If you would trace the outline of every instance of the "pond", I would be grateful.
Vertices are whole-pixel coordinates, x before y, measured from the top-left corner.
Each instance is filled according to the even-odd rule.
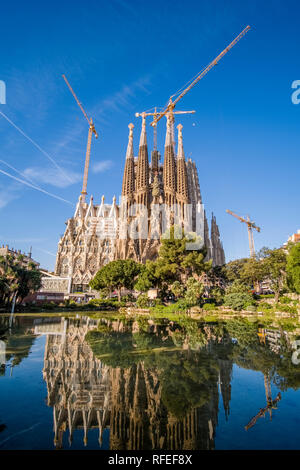
[[[153,320],[142,318],[128,320],[105,315],[101,317],[76,315],[68,317],[42,316],[30,316],[0,317],[0,450],[25,449],[195,450],[206,449],[300,449],[300,366],[292,362],[294,334],[241,319],[206,322],[184,319],[174,322],[167,319]]]

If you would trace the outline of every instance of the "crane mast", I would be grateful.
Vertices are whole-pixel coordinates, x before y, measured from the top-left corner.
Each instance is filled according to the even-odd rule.
[[[157,110],[157,108],[155,108],[154,112],[149,112],[135,113],[135,116],[138,117],[146,118],[148,116],[152,116],[154,117],[153,126],[153,137],[154,141],[153,150],[157,151],[157,123],[155,120],[159,113]],[[173,111],[172,115],[173,114],[193,114],[197,111],[193,110],[191,111]],[[173,124],[174,126],[174,122],[173,120]]]
[[[253,234],[253,229],[259,232],[261,231],[260,227],[256,226],[254,222],[251,221],[249,215],[245,218],[239,216],[230,210],[227,209],[226,212],[236,218],[241,222],[246,224],[247,226],[249,243],[250,255],[251,259],[255,257],[255,250]]]
[[[168,112],[172,114],[174,109],[176,105],[190,90],[192,88],[209,72],[236,43],[251,29],[249,25],[220,53],[204,70],[202,70],[198,75],[177,97],[173,102],[172,99],[174,95],[169,98],[168,104],[164,111],[162,111],[159,115],[155,117],[151,124],[152,126],[159,121],[162,117],[168,113]]]
[[[83,181],[82,191],[81,192],[82,196],[82,200],[84,203],[86,198],[87,192],[87,187],[88,175],[90,159],[91,145],[92,137],[93,133],[97,139],[98,138],[98,134],[95,128],[92,118],[88,117],[81,103],[78,99],[74,91],[68,81],[64,73],[62,76],[67,85],[75,99],[84,116],[89,123],[89,127],[87,145],[85,161]]]

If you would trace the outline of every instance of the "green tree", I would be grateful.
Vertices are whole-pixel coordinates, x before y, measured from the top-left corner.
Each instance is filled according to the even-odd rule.
[[[40,272],[33,263],[29,263],[28,267],[22,265],[23,257],[21,256],[16,259],[9,255],[4,257],[0,256],[0,304],[1,304],[9,308],[14,301],[20,303],[28,294],[37,291],[41,284],[41,274]]]
[[[255,303],[252,295],[245,293],[239,292],[241,293],[236,293],[226,294],[224,298],[224,305],[233,309],[239,311],[247,307],[247,306],[254,305]]]
[[[287,256],[285,251],[283,248],[275,249],[271,250],[266,248],[264,257],[262,260],[263,267],[265,274],[265,278],[270,280],[271,287],[275,294],[275,303],[277,303],[281,292],[283,290],[286,279],[286,274]]]
[[[37,291],[41,286],[41,279],[42,275],[40,271],[36,269],[34,264],[30,263],[28,268],[21,267],[17,269],[18,284],[17,297],[20,303],[23,299],[29,294]]]
[[[266,264],[262,262],[262,260],[254,258],[248,258],[243,265],[240,271],[240,277],[241,281],[247,285],[252,286],[257,292],[259,289],[259,283],[265,279],[268,273]]]
[[[225,265],[225,275],[228,281],[232,282],[238,279],[241,279],[241,272],[243,268],[243,267],[248,260],[248,258],[244,258],[236,260],[230,262]]]
[[[146,292],[153,287],[157,287],[160,283],[160,280],[158,276],[157,278],[156,271],[156,263],[153,261],[147,260],[145,265],[141,265],[140,272],[136,283],[134,287],[134,288],[140,292]]]
[[[244,282],[239,279],[235,279],[226,289],[226,294],[245,293],[249,293],[250,287],[250,285],[248,285]]]
[[[172,226],[170,230],[161,238],[161,245],[158,258],[156,262],[155,273],[156,277],[162,282],[165,282],[169,285],[175,281],[185,282],[188,277],[194,274],[199,275],[209,270],[211,266],[211,262],[205,262],[206,250],[202,248],[198,250],[189,250],[189,244],[196,243],[201,241],[193,234],[186,235],[176,226]]]
[[[210,298],[214,300],[219,305],[223,303],[225,292],[221,287],[218,286],[214,286],[210,291]]]
[[[291,246],[287,257],[287,266],[286,266],[288,278],[289,285],[296,293],[300,294],[300,243],[298,243]]]
[[[96,290],[100,290],[107,287],[110,291],[116,289],[118,293],[118,298],[120,302],[121,298],[121,288],[133,289],[135,282],[136,278],[140,272],[141,268],[140,264],[135,262],[134,260],[129,259],[127,260],[119,260],[113,261],[102,267],[97,273],[93,280],[91,280],[89,285]]]
[[[185,289],[185,287],[179,281],[175,281],[171,286],[171,291],[174,295],[176,298],[181,297],[183,296]]]
[[[195,279],[196,278],[191,277],[187,280],[186,284],[186,288],[185,299],[189,305],[190,306],[194,306],[200,303],[204,289],[204,285]]]
[[[146,293],[140,294],[136,302],[137,307],[141,308],[145,308],[149,307],[150,301],[147,294]]]

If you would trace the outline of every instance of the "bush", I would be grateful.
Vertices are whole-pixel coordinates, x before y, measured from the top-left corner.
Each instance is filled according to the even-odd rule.
[[[100,299],[105,299],[109,296],[110,292],[108,288],[102,288],[104,289],[100,289],[99,292]]]
[[[92,299],[88,302],[87,306],[97,308],[112,308],[114,309],[120,307],[118,306],[122,306],[122,302],[118,302],[117,300],[113,299]]]
[[[275,296],[275,294],[261,294],[258,296],[262,299],[267,298],[274,298]]]
[[[267,316],[272,316],[273,318],[274,314],[274,309],[272,308],[273,309],[263,308],[265,307],[261,308],[260,307],[259,305],[258,310],[258,311],[263,313],[263,314]]]
[[[179,301],[174,304],[174,307],[176,307],[176,310],[173,311],[183,311],[185,312],[189,307],[189,306],[188,302],[184,299],[180,299]]]
[[[74,308],[78,306],[74,300],[70,299],[66,299],[64,302],[65,307],[70,308]]]
[[[297,315],[298,312],[296,307],[282,304],[284,305],[277,303],[274,307],[276,312],[277,311],[291,314],[292,315]]]
[[[234,310],[239,311],[251,305],[255,305],[253,297],[249,294],[245,293],[229,293],[231,294],[226,294],[224,300],[224,305],[233,309]]]
[[[159,304],[154,307],[153,307],[152,311],[156,313],[160,313],[165,315],[175,313],[184,313],[188,310],[190,306],[188,302],[184,299],[181,299],[177,301],[177,302],[167,306],[162,305],[164,304]]]
[[[220,306],[223,302],[224,300],[225,290],[219,287],[215,287],[210,290],[210,295],[212,302],[212,303],[216,303]]]
[[[147,294],[145,292],[144,294],[140,294],[138,298],[137,299],[136,303],[137,307],[142,308],[148,308],[150,305],[150,299],[149,299]]]
[[[284,296],[279,298],[279,303],[284,304],[288,304],[293,303],[293,300],[288,297]]]
[[[131,294],[127,294],[129,295],[125,295],[121,297],[122,302],[135,302],[136,300],[136,298]]]
[[[260,310],[261,309],[267,310],[271,310],[273,309],[273,305],[266,302],[260,302],[258,306]]]
[[[246,295],[249,291],[249,287],[241,281],[239,280],[234,280],[231,285],[229,285],[226,289],[226,295],[231,294],[240,294],[245,293]]]
[[[245,310],[249,312],[256,312],[257,310],[257,309],[256,305],[249,305],[245,307]]]
[[[216,310],[216,308],[215,303],[205,303],[202,308],[204,309],[202,310],[209,311]]]
[[[195,306],[200,303],[202,294],[203,294],[204,288],[203,284],[198,281],[193,277],[189,277],[186,283],[187,290],[186,288],[186,290],[184,299],[190,307]]]
[[[28,303],[27,305],[26,303],[25,310],[31,313],[35,312],[39,312],[41,309],[41,307],[39,305],[31,303]]]
[[[48,310],[55,310],[53,309],[57,308],[57,304],[53,302],[46,302],[41,305],[42,310],[43,309]]]

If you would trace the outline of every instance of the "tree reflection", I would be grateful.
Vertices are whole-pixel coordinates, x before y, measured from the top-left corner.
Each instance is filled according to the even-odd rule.
[[[104,318],[96,320],[82,319],[74,321],[68,320],[64,335],[47,337],[44,374],[48,389],[48,404],[54,407],[55,425],[55,445],[62,448],[64,430],[69,429],[70,443],[74,429],[83,427],[85,445],[87,441],[89,429],[99,427],[99,442],[101,446],[103,429],[109,429],[109,445],[111,449],[213,449],[219,410],[219,393],[221,393],[226,419],[230,416],[232,365],[236,364],[243,368],[262,372],[265,378],[267,404],[270,399],[270,384],[271,380],[283,391],[290,387],[298,388],[300,384],[300,375],[291,361],[291,350],[290,339],[285,332],[268,328],[258,323],[241,319],[213,322],[199,322],[185,318],[177,321],[142,319],[129,320]]]

